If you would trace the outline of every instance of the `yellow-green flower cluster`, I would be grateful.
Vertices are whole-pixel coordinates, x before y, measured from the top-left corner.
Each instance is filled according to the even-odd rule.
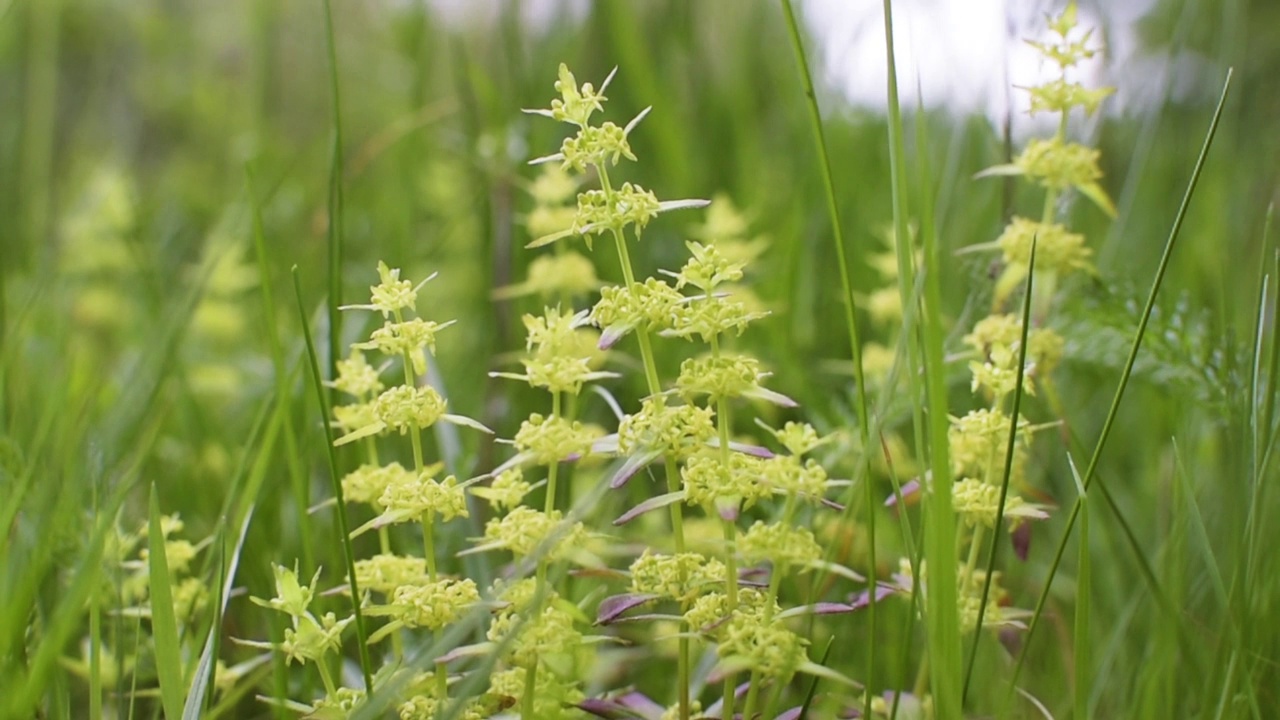
[[[523,422],[514,439],[516,448],[536,464],[547,465],[568,460],[588,453],[598,436],[596,428],[586,425],[579,421],[570,421],[558,416],[545,417],[540,414],[535,413]]]
[[[768,593],[739,587],[739,562],[772,561],[779,580],[789,567],[820,563],[823,553],[812,533],[797,526],[794,499],[822,499],[829,480],[818,462],[800,458],[823,442],[811,427],[791,423],[776,436],[792,454],[779,457],[733,437],[732,402],[743,397],[794,408],[794,401],[761,385],[767,375],[758,359],[723,349],[752,322],[768,314],[741,284],[748,263],[760,253],[763,242],[746,239],[747,223],[726,200],[721,208],[715,207],[687,245],[690,256],[678,272],[662,271],[674,281],[635,277],[627,248],[627,231],[637,236],[661,211],[706,205],[704,201],[661,202],[653,192],[632,184],[611,182],[610,171],[623,158],[635,160],[628,138],[647,109],[621,129],[607,122],[593,127],[588,118],[603,107],[604,95],[589,86],[576,87],[572,74],[562,66],[557,89],[561,96],[548,110],[532,111],[577,126],[577,134],[563,143],[559,153],[539,159],[578,172],[593,168],[601,187],[580,192],[573,226],[534,241],[533,247],[575,234],[586,237],[607,234],[616,241],[625,284],[604,288],[586,319],[601,330],[600,347],[608,349],[629,333],[637,333],[648,392],[637,411],[621,416],[615,446],[625,460],[613,483],[616,488],[637,469],[662,458],[668,492],[632,508],[619,524],[656,507],[669,508],[675,552],[643,551],[630,566],[631,594],[602,607],[602,622],[609,623],[634,603],[657,599],[679,604],[685,627],[718,644],[717,652],[730,672],[749,670],[763,678],[785,680],[806,662],[803,640],[786,628],[776,601],[781,582],[771,582]],[[558,515],[516,508],[509,514],[519,521],[492,521],[485,533],[490,545],[504,545],[526,555],[558,520]],[[573,436],[571,424],[532,417],[516,438],[518,450],[540,462],[556,463],[575,449],[569,441],[546,442],[545,452],[532,436],[554,426],[557,435]],[[683,361],[673,387],[660,379],[652,341],[654,335],[702,341],[709,352]],[[697,506],[718,524],[718,558],[686,550],[684,507]],[[739,537],[737,525],[740,514],[779,494],[787,505],[780,523],[758,524]],[[690,682],[689,645],[680,643],[679,681]],[[615,447],[614,437],[596,443],[597,449]],[[537,529],[527,537],[512,534],[518,530]],[[679,710],[687,716],[694,702]]]
[[[197,577],[189,576],[192,571],[191,565],[200,548],[188,540],[174,536],[184,532],[185,524],[177,514],[161,517],[161,528],[166,565],[170,575],[171,595],[175,616],[179,622],[188,622],[207,605],[209,591],[205,583]],[[146,544],[138,545],[149,537],[149,524],[143,523],[134,533],[115,535],[108,557],[114,556],[127,573],[121,584],[118,597],[114,591],[105,596],[110,600],[123,603],[122,615],[150,617],[152,611],[149,603],[150,589],[150,549]],[[137,559],[129,559],[136,547]]]
[[[812,532],[806,528],[796,527],[782,523],[767,523],[757,520],[737,541],[739,554],[749,563],[771,562],[775,565],[808,566],[822,559],[823,551]]]
[[[270,599],[250,598],[254,603],[284,613],[290,617],[291,627],[286,628],[283,640],[277,648],[286,654],[287,661],[320,663],[326,653],[338,651],[341,645],[341,633],[355,618],[346,618],[339,621],[332,612],[316,617],[308,609],[315,596],[315,588],[319,575],[319,570],[308,586],[301,585],[295,571],[279,565],[273,565],[276,589],[276,596]],[[269,648],[273,647],[270,643],[246,642],[249,646]]]
[[[688,504],[709,507],[729,505],[734,508],[749,509],[757,503],[770,497],[774,489],[762,481],[761,459],[741,453],[730,453],[728,465],[718,452],[704,451],[687,458],[681,473]]]
[[[1099,165],[1100,151],[1066,139],[1067,119],[1074,108],[1083,108],[1088,115],[1096,112],[1102,101],[1112,92],[1111,88],[1089,89],[1067,78],[1067,69],[1097,52],[1089,44],[1089,32],[1081,38],[1070,38],[1076,26],[1076,9],[1073,1],[1063,13],[1050,21],[1050,28],[1056,37],[1054,41],[1029,43],[1061,68],[1060,77],[1029,89],[1032,112],[1057,112],[1061,117],[1058,130],[1052,137],[1032,140],[1011,164],[997,166],[984,171],[980,176],[1003,175],[1023,176],[1047,191],[1041,220],[1014,217],[996,242],[988,247],[1002,251],[1006,267],[997,284],[994,296],[996,307],[1002,305],[1027,274],[1033,238],[1036,245],[1036,268],[1045,279],[1040,283],[1045,289],[1039,292],[1051,295],[1058,277],[1079,271],[1093,271],[1084,237],[1053,221],[1060,194],[1072,188],[1113,218],[1116,211],[1113,203],[1100,183],[1103,174]]]
[[[524,479],[522,469],[518,465],[497,474],[490,486],[486,487],[476,487],[471,489],[471,494],[491,502],[495,508],[510,509],[520,504],[525,496],[531,491],[532,485]]]
[[[486,524],[485,538],[492,546],[506,548],[519,558],[532,555],[545,540],[550,544],[546,556],[557,559],[569,556],[576,548],[581,548],[585,542],[587,534],[584,526],[579,522],[566,522],[560,510],[547,513],[526,506],[518,506],[500,519],[492,519]]]
[[[626,416],[619,424],[618,433],[619,450],[624,456],[646,451],[658,452],[683,458],[696,451],[715,435],[714,410],[693,405],[668,405],[665,395],[643,399],[640,411]]]
[[[669,555],[646,549],[630,566],[632,592],[653,594],[682,603],[688,603],[703,593],[723,582],[725,567],[721,561],[698,553],[688,552]]]
[[[427,565],[424,558],[383,553],[376,555],[371,558],[355,560],[357,582],[362,590],[367,590],[390,596],[398,587],[424,582],[428,577]]]
[[[399,481],[388,485],[376,504],[385,508],[384,516],[395,522],[412,521],[422,521],[429,513],[445,521],[458,517],[468,517],[464,491],[454,476],[448,476],[443,480],[434,479],[431,472],[425,471],[416,475],[408,474]]]

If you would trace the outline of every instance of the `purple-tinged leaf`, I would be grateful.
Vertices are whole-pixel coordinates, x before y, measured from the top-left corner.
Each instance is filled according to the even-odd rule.
[[[803,706],[796,706],[785,711],[777,716],[775,720],[800,720],[803,712]]]
[[[758,386],[744,393],[744,396],[766,401],[784,408],[794,408],[799,407],[799,403],[787,396],[772,390]]]
[[[639,503],[614,521],[614,526],[620,526],[647,512],[674,504],[685,500],[685,491],[682,490],[653,497]]]
[[[736,522],[740,514],[741,499],[737,497],[728,498],[722,497],[717,497],[714,502],[718,516],[723,520],[727,522]]]
[[[901,496],[904,502],[909,500],[920,492],[921,485],[918,479],[914,479],[901,486],[900,491]],[[892,493],[884,503],[884,507],[896,507],[899,493]]]
[[[894,585],[886,583],[878,583],[875,592],[875,602],[878,602],[899,591],[900,588]],[[853,601],[852,608],[856,610],[864,608],[872,603],[870,590],[863,590]]]
[[[684,616],[667,613],[645,613],[641,614],[620,617],[614,620],[613,624],[640,622],[661,621],[666,621],[677,622],[682,620]]]
[[[587,699],[577,705],[578,708],[607,720],[626,720],[630,719],[647,720],[660,720],[666,709],[640,692],[628,692],[616,698],[610,699]]]
[[[601,437],[594,440],[591,446],[591,453],[596,454],[615,454],[619,452],[618,439],[617,433],[613,433]],[[621,419],[621,413],[618,418]]]
[[[603,328],[597,346],[599,350],[608,350],[619,340],[634,328],[634,323],[616,323]]]
[[[849,568],[837,563],[818,559],[820,560],[810,560],[802,564],[807,567],[817,569],[857,582],[865,582],[866,578]]]
[[[819,615],[839,614],[851,612],[857,609],[852,605],[842,603],[828,602],[822,602],[818,603],[790,608],[778,614],[779,619],[812,614]]]
[[[841,512],[845,511],[845,506],[835,501],[824,498],[819,498],[819,502],[823,505],[831,509]]]
[[[661,596],[650,593],[626,593],[605,598],[598,606],[597,613],[596,625],[604,625],[612,623],[619,617],[630,610],[659,598]]]
[[[729,441],[729,447],[731,450],[764,459],[774,458],[775,454],[766,447],[734,441]],[[707,441],[706,445],[711,448],[715,449],[719,449],[719,439],[714,437]]]
[[[1032,537],[1031,523],[1021,523],[1011,531],[1011,540],[1015,554],[1021,561],[1026,561],[1029,555],[1030,546]]]
[[[638,472],[661,456],[661,451],[648,450],[628,457],[609,482],[610,488],[617,489],[621,487]]]

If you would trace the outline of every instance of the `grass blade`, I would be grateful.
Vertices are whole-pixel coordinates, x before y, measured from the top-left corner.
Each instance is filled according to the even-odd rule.
[[[862,451],[861,466],[866,494],[869,576],[873,594],[876,580],[876,504],[873,485],[870,481],[870,426],[860,338],[855,314],[853,289],[837,202],[830,157],[812,78],[791,1],[782,0],[782,6],[806,97],[811,130],[822,173],[823,188],[838,262],[846,328],[849,335],[855,382],[855,403]],[[867,669],[865,702],[868,707],[875,686],[877,603],[872,601],[867,609],[869,635],[874,641],[867,643]],[[847,503],[847,507],[853,508],[853,503]]]
[[[1180,231],[1218,126],[1230,87],[1232,71],[1228,70],[1222,91],[1198,158],[1168,237],[1124,367],[1097,443],[1083,477],[1086,491],[1090,485],[1116,417],[1135,363],[1139,350]],[[1009,694],[1011,698],[1040,620],[1070,535],[1081,509],[1081,500],[1077,499],[1068,518],[1067,525],[1054,557],[1026,633],[1023,646],[1009,679]]]
[[[328,253],[328,348],[327,365],[331,371],[335,368],[339,354],[342,320],[338,307],[342,304],[343,214],[344,207],[343,184],[343,139],[341,111],[339,72],[331,0],[325,0],[323,5],[332,107],[332,120],[333,128],[329,185],[327,241]]]
[[[295,265],[292,270],[296,300],[311,368],[313,384],[319,407],[331,480],[335,499],[335,511],[348,577],[359,650],[359,661],[366,688],[372,690],[372,672],[364,620],[360,605],[361,599],[356,574],[348,520],[331,428],[328,420],[330,413],[327,397],[323,383],[319,362],[304,305],[298,269]]]
[[[939,717],[961,717],[963,664],[957,603],[956,521],[952,498],[948,437],[949,422],[941,314],[940,259],[935,237],[924,237],[924,256],[928,265],[925,272],[923,312],[919,327],[903,329],[909,343],[918,329],[923,359],[924,385],[927,408],[929,467],[934,481],[925,502],[924,557],[929,569],[930,589],[925,598],[930,677],[935,710]],[[906,290],[914,286],[908,213],[905,143],[898,87],[891,0],[882,0],[887,62],[888,124],[894,224],[897,245],[900,288],[905,309],[910,299]],[[918,381],[917,363],[910,362],[908,380],[914,391]],[[917,404],[917,425],[920,410]]]
[[[1091,684],[1090,615],[1091,573],[1089,543],[1089,532],[1090,510],[1083,482],[1072,458],[1068,455],[1070,469],[1077,486],[1078,499],[1082,504],[1079,538],[1079,557],[1078,561],[1073,646],[1074,676],[1073,717],[1079,719],[1089,718],[1089,703]]]
[[[151,622],[157,673],[161,698],[165,717],[174,720],[182,716],[183,700],[183,675],[176,617],[174,609],[171,582],[166,554],[166,543],[162,528],[158,495],[154,482],[151,487],[149,505],[148,545],[149,553],[148,561]]]

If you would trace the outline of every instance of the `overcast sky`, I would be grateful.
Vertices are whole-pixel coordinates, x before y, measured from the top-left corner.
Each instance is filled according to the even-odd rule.
[[[1026,38],[1046,39],[1045,12],[1060,10],[1064,3],[1045,0],[894,0],[895,45],[901,98],[904,106],[915,106],[917,81],[926,106],[945,107],[960,112],[981,112],[993,118],[1003,117],[1011,99],[1016,110],[1026,111],[1026,92],[1005,90],[1011,86],[1029,86],[1053,77],[1057,67],[1042,62],[1036,50],[1022,41]],[[818,53],[829,86],[839,90],[855,105],[882,107],[885,101],[886,58],[881,1],[867,0],[802,0],[797,4],[820,46]],[[1094,28],[1093,45],[1106,51],[1106,59],[1100,56],[1082,66],[1077,77],[1088,86],[1119,85],[1116,106],[1140,106],[1159,83],[1126,84],[1108,68],[1144,69],[1149,80],[1156,61],[1140,57],[1132,24],[1150,10],[1155,0],[1107,1],[1104,36],[1096,3],[1081,3],[1078,22],[1082,28]]]

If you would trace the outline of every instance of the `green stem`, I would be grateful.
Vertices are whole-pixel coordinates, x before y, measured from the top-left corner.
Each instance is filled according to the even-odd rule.
[[[331,673],[323,657],[316,664],[322,679],[328,697],[333,697],[336,693],[336,686],[332,677]]]
[[[521,708],[521,716],[522,720],[537,720],[535,714],[535,693],[538,661],[535,657],[534,663],[526,669],[526,673]]]
[[[557,489],[558,462],[552,462],[548,468],[548,476],[544,508],[544,512],[549,515],[555,510],[555,502],[557,495]],[[551,419],[553,420],[559,417],[561,412],[561,396],[559,392],[552,392],[552,404]]]
[[[678,644],[678,664],[679,710],[681,720],[687,720],[690,716],[690,646],[687,638],[682,637]],[[638,327],[635,332],[638,342],[649,395],[656,395],[662,391],[648,328]],[[625,284],[628,289],[636,285],[635,276],[624,235],[619,229],[615,228],[610,231],[614,239]],[[685,541],[682,504],[677,502],[669,506],[675,553],[685,552]],[[664,466],[668,493],[680,490],[681,480],[676,458],[669,454],[664,457]],[[601,164],[597,169],[602,188],[607,195],[613,193],[606,168]],[[736,600],[736,587],[732,594]]]

